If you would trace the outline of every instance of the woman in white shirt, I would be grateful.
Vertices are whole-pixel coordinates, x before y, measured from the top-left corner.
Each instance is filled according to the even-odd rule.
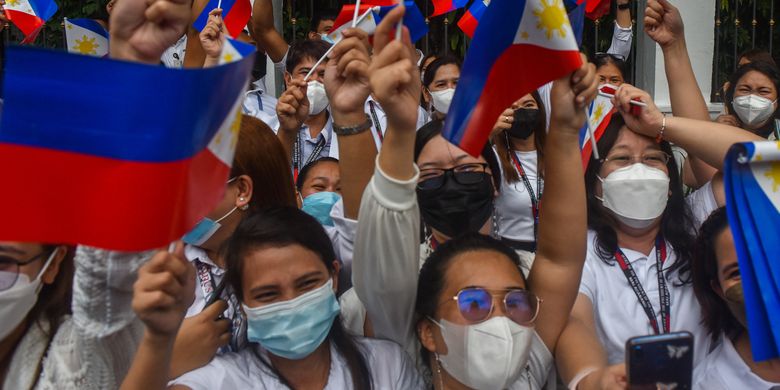
[[[512,106],[504,111],[497,121],[492,138],[501,169],[501,176],[504,182],[502,190],[496,200],[496,216],[499,236],[504,243],[516,250],[535,252],[538,227],[538,213],[543,191],[543,147],[546,136],[546,126],[545,111],[538,92],[534,91],[515,101]]]
[[[741,277],[734,244],[725,209],[721,208],[712,213],[701,227],[696,247],[696,255],[692,264],[693,287],[702,310],[702,318],[709,337],[717,346],[704,360],[695,371],[693,383],[695,389],[762,389],[766,390],[780,388],[780,358],[756,363],[752,357],[751,346],[748,331]]]
[[[340,309],[335,295],[339,265],[327,234],[315,219],[297,208],[279,207],[263,210],[244,219],[230,238],[226,248],[227,270],[226,279],[239,297],[247,322],[249,344],[239,351],[219,355],[207,365],[171,381],[170,389],[275,389],[298,388],[333,389],[419,389],[423,385],[411,361],[400,347],[388,341],[355,338],[344,331],[339,318]],[[143,384],[160,383],[170,359],[169,351],[164,347],[172,341],[182,317],[181,303],[191,297],[190,289],[177,287],[190,283],[191,267],[179,259],[168,262],[173,264],[150,263],[143,271],[135,288],[134,307],[146,325],[146,334],[125,385],[136,389]],[[176,282],[161,283],[157,274],[161,267],[171,269]],[[151,373],[146,368],[151,366],[159,367]]]

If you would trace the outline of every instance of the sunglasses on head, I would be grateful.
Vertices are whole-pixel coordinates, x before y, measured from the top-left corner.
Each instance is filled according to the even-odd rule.
[[[479,287],[471,287],[462,289],[454,296],[451,299],[457,302],[459,310],[464,319],[473,323],[481,322],[488,319],[491,315],[494,308],[494,293],[499,295],[503,294],[503,303],[506,316],[513,321],[521,325],[531,325],[535,320],[538,314],[540,301],[543,301],[530,291],[521,289],[491,290]]]

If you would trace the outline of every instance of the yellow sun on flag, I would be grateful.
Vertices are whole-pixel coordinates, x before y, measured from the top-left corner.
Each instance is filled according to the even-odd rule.
[[[553,38],[553,33],[557,31],[561,38],[566,37],[566,31],[565,27],[567,23],[567,18],[565,10],[560,0],[541,0],[542,9],[534,9],[533,14],[538,18],[537,29],[544,29],[548,40]]]
[[[592,123],[595,124],[601,123],[600,122],[604,114],[604,111],[605,107],[603,101],[596,106],[596,108],[592,115]]]
[[[230,128],[231,136],[231,147],[235,149],[239,136],[242,115],[240,110],[237,110],[235,117],[232,123]]]
[[[772,180],[772,187],[774,192],[777,192],[780,185],[780,162],[776,161],[770,164],[770,168],[764,174],[768,179]]]
[[[223,57],[223,62],[228,63],[233,62],[233,55],[230,53],[226,53]]]
[[[19,2],[18,0],[7,0],[6,4],[11,7],[16,6],[20,3]]]
[[[97,54],[96,49],[100,46],[95,43],[96,38],[89,38],[84,34],[81,39],[82,40],[76,39],[76,45],[72,48],[81,54]]]

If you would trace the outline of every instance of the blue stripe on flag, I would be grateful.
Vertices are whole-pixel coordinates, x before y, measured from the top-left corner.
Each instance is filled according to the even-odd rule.
[[[52,0],[29,0],[29,2],[34,11],[36,16],[37,16],[45,21],[47,21],[57,12],[58,8],[57,4]]]
[[[196,20],[193,24],[193,26],[196,30],[200,31],[204,28],[208,21],[209,13],[219,5],[219,0],[210,0]],[[223,20],[227,16],[234,4],[235,4],[236,0],[222,0],[221,5],[223,11],[222,16]]]
[[[496,12],[486,12],[479,24],[475,33],[463,66],[459,83],[464,88],[459,88],[452,103],[445,122],[443,132],[445,138],[456,144],[460,142],[468,125],[472,110],[479,100],[492,66],[508,47],[512,45],[516,34],[516,29],[523,16],[526,0],[492,0],[491,9],[495,8]],[[469,109],[452,109],[455,107],[469,107]]]
[[[251,54],[255,51],[255,46],[236,40],[235,39],[227,38],[231,44],[241,56],[243,58]]]
[[[239,95],[246,88],[254,57],[214,68],[191,70],[172,69],[27,47],[14,46],[8,49],[4,88],[5,104],[0,131],[0,142],[74,152],[110,158],[146,162],[168,162],[188,158],[204,149],[229,114],[235,102],[224,97]],[[45,107],[40,106],[41,101],[48,102]]]
[[[106,38],[109,38],[109,35],[105,28],[96,21],[92,19],[82,18],[77,19],[67,19],[67,21],[73,24],[93,32]]]
[[[780,250],[780,243],[777,239],[780,234],[780,215],[757,181],[749,163],[739,161],[751,158],[755,152],[755,145],[751,143],[735,144],[728,153],[724,167],[724,173],[727,213],[737,253],[745,299],[748,324],[753,356],[756,361],[762,361],[780,356],[780,328],[772,325],[780,322],[780,293],[777,279],[773,280],[772,264]]]
[[[403,23],[407,28],[409,30],[412,43],[416,43],[420,39],[427,35],[428,31],[428,26],[425,22],[425,19],[414,1],[404,1],[404,5],[406,9],[403,18]],[[381,22],[382,18],[396,6],[394,5],[390,6],[381,6],[379,13],[375,15],[377,25]]]

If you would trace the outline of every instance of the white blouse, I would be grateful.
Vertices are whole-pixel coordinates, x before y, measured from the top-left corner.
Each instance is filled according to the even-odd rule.
[[[217,356],[207,365],[173,380],[168,385],[184,385],[194,390],[201,389],[283,389],[287,388],[271,370],[265,353],[256,343],[238,352],[233,352]],[[397,344],[384,340],[357,338],[356,342],[364,357],[371,376],[373,387],[377,389],[423,389],[423,383],[412,362]],[[345,359],[331,343],[330,347],[331,364],[327,383],[323,390],[341,390],[353,388],[352,378]],[[261,361],[257,355],[263,356],[265,362]]]
[[[763,390],[780,390],[780,383],[772,383],[765,380],[753,373],[737,352],[731,340],[727,337],[721,337],[721,342],[694,371],[693,378],[693,389],[710,390],[744,389]]]
[[[507,183],[503,169],[501,173],[502,180],[500,193],[495,202],[498,223],[499,235],[512,240],[530,242],[535,241],[534,230],[534,217],[532,211],[532,202],[526,186],[522,179],[512,183]],[[533,191],[533,196],[539,201],[539,183],[543,189],[543,181],[537,181],[537,151],[522,152],[515,151]]]

